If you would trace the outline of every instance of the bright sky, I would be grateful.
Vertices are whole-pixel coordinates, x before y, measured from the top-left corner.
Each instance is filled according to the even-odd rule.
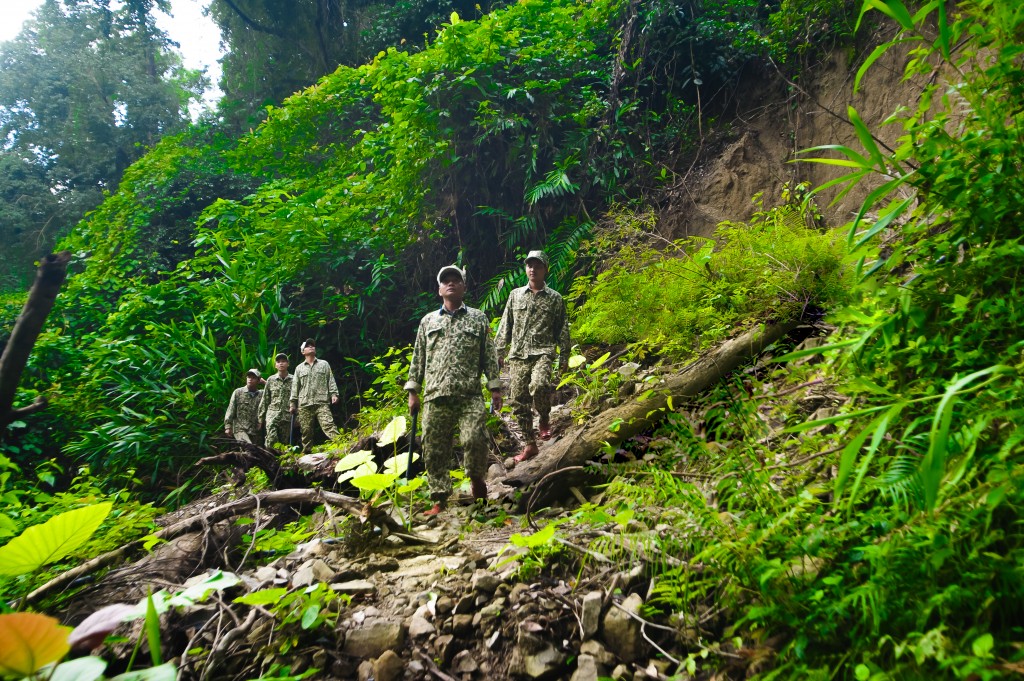
[[[212,20],[203,15],[203,10],[210,0],[171,0],[173,16],[160,15],[157,23],[175,42],[179,43],[185,65],[189,68],[205,68],[215,91],[207,94],[207,102],[215,102],[222,94],[215,88],[220,76],[220,66],[217,61],[221,56],[219,44],[219,32]],[[0,0],[0,41],[11,40],[20,32],[23,24],[34,10],[42,4],[42,0]]]

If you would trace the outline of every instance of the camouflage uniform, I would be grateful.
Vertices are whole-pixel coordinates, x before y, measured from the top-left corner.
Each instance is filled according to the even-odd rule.
[[[265,385],[259,411],[259,421],[265,422],[266,434],[266,447],[271,450],[277,442],[287,442],[290,428],[289,406],[293,381],[293,377],[290,373],[283,378],[274,373],[267,381]]]
[[[324,360],[317,359],[311,364],[305,361],[297,367],[293,378],[290,402],[298,407],[298,418],[301,430],[303,452],[308,454],[312,451],[314,421],[318,421],[326,437],[330,440],[338,435],[338,431],[334,423],[330,408],[331,398],[338,395],[338,389],[330,365]]]
[[[487,318],[481,311],[464,305],[452,314],[442,306],[439,312],[432,312],[422,318],[418,329],[408,381],[404,390],[422,393],[423,415],[423,454],[432,496],[435,501],[444,501],[451,494],[452,485],[449,473],[456,465],[452,447],[455,430],[459,430],[466,472],[470,478],[483,478],[487,469],[488,449],[486,435],[486,415],[480,387],[480,374],[487,376],[489,390],[499,390],[501,386],[496,357]]]
[[[536,408],[541,420],[547,422],[551,410],[552,380],[552,368],[557,348],[563,368],[568,359],[570,346],[569,326],[565,304],[560,294],[548,287],[536,292],[526,286],[513,290],[507,302],[497,334],[496,345],[500,358],[508,350],[510,382],[509,397],[519,425],[528,444],[536,443],[536,437],[533,424],[532,408]]]
[[[234,439],[255,444],[259,443],[258,413],[261,402],[261,390],[249,391],[247,387],[240,387],[233,391],[224,419],[226,429],[231,428]]]

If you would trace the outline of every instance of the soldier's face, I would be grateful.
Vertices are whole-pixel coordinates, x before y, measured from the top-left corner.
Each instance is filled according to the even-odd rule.
[[[547,267],[539,260],[528,260],[525,266],[527,276],[530,282],[535,283],[543,283],[545,280],[547,271]]]
[[[274,363],[278,371],[285,371],[289,368],[290,364],[288,360],[279,360]]]
[[[315,346],[311,345],[306,345],[302,350],[302,354],[306,357],[315,356],[316,352]]]
[[[259,379],[250,374],[246,376],[246,385],[249,390],[253,390],[257,388],[259,384]]]
[[[466,291],[466,286],[464,281],[457,275],[453,273],[449,273],[444,275],[441,279],[441,283],[439,286],[439,295],[443,298],[461,301]]]

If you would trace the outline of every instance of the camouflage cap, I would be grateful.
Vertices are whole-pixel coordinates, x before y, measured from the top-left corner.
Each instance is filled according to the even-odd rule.
[[[280,361],[288,361],[289,359],[288,355],[287,354],[282,352],[283,353],[278,353],[275,357],[275,362]]]
[[[246,377],[247,376],[251,375],[258,379],[262,378],[261,377],[261,373],[258,369],[252,368],[253,369],[249,369],[246,373]]]
[[[525,263],[531,260],[539,260],[546,268],[549,263],[548,257],[544,251],[538,250],[533,250],[529,252],[524,260],[524,264]]]
[[[453,264],[442,267],[437,274],[437,281],[439,285],[442,283],[442,277],[449,272],[455,272],[465,283],[465,271],[457,266]]]
[[[300,346],[300,352],[304,351],[308,347],[316,347],[315,340],[311,338],[307,338]]]

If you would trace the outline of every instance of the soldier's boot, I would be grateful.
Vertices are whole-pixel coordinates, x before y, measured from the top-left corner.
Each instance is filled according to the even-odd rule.
[[[471,478],[471,489],[473,498],[486,500],[487,496],[487,488],[485,480],[482,478]]]
[[[514,458],[514,462],[521,463],[533,458],[539,454],[539,450],[536,444],[531,442],[525,446],[522,452]]]

